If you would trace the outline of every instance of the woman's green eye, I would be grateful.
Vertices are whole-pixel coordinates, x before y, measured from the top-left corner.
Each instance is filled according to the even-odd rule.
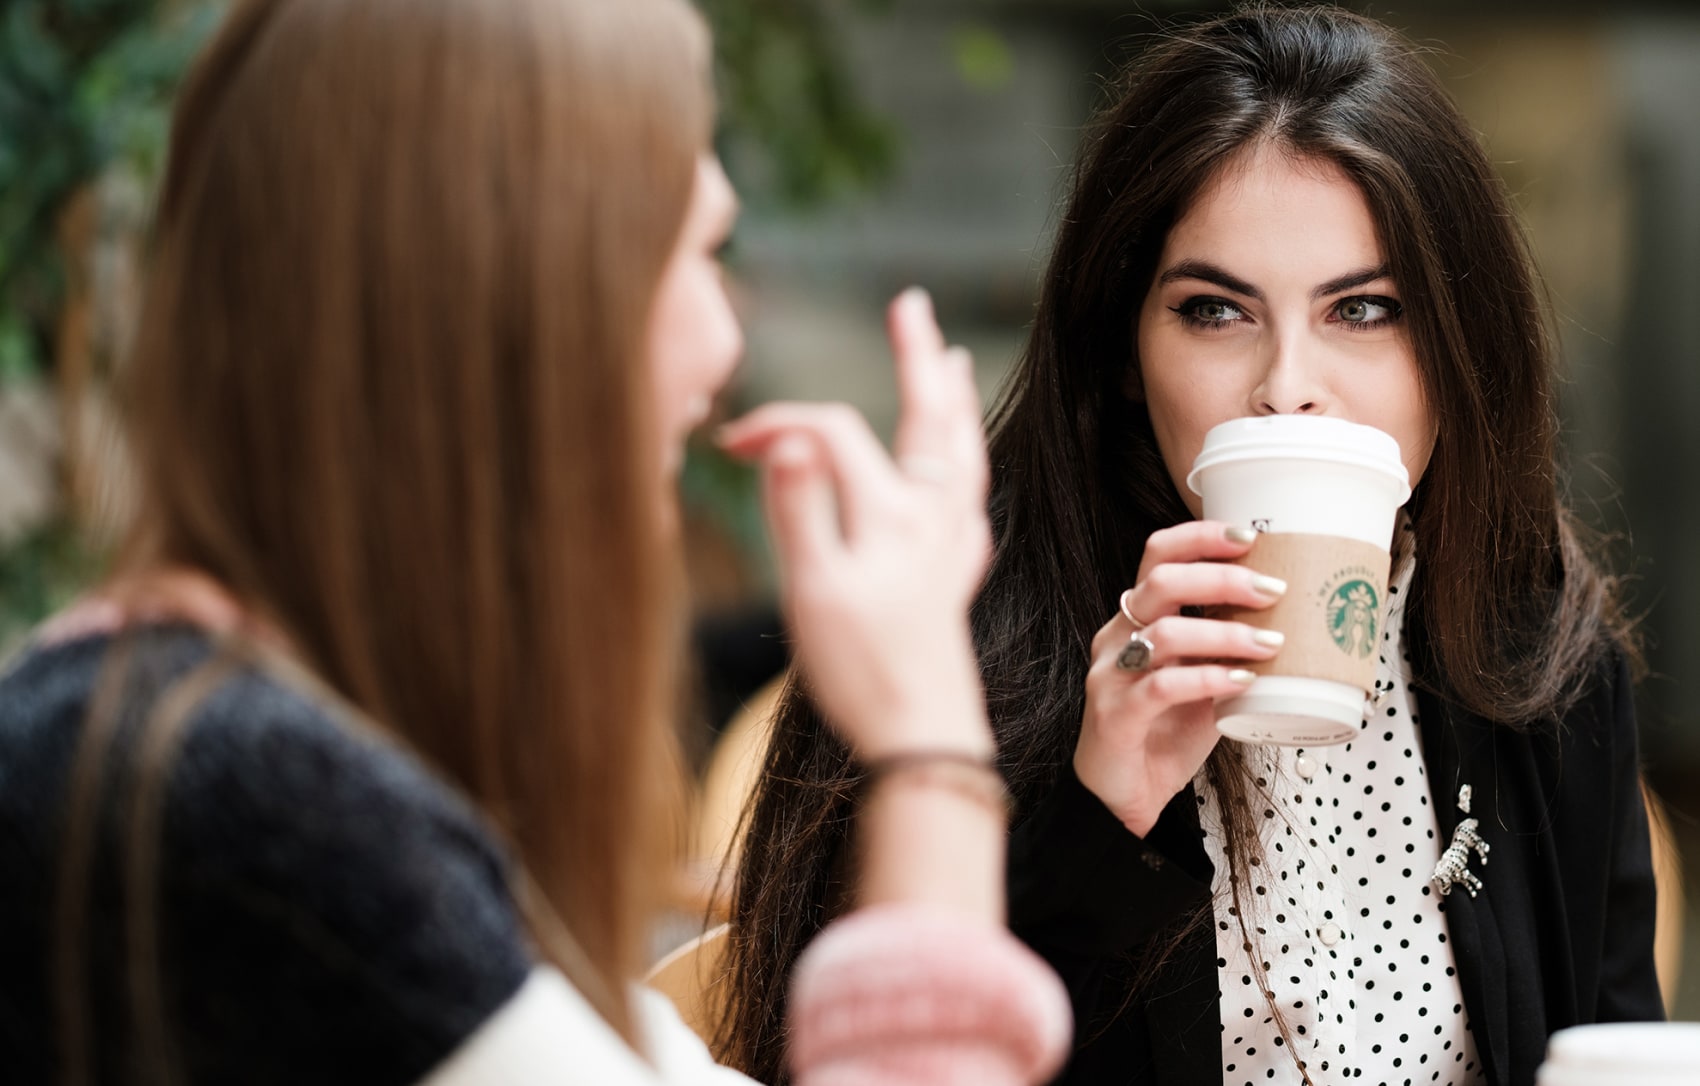
[[[1210,326],[1223,325],[1242,319],[1244,314],[1240,307],[1225,299],[1204,297],[1194,297],[1181,304],[1171,308],[1184,322],[1194,326]]]
[[[1354,297],[1342,300],[1336,307],[1337,318],[1343,323],[1360,326],[1376,326],[1399,317],[1402,311],[1398,302],[1390,298],[1368,297]]]

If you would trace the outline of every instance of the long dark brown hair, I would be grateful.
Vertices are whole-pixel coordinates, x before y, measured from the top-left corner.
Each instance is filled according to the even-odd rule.
[[[1407,614],[1427,634],[1429,683],[1462,707],[1510,726],[1527,726],[1557,714],[1576,697],[1605,639],[1631,647],[1614,583],[1588,556],[1559,494],[1553,350],[1540,288],[1513,208],[1485,153],[1415,46],[1380,23],[1331,7],[1285,9],[1255,6],[1168,33],[1125,71],[1085,139],[1027,347],[991,414],[992,516],[998,542],[989,580],[972,614],[994,729],[1019,816],[1045,794],[1072,756],[1083,712],[1090,641],[1136,576],[1146,537],[1189,516],[1160,458],[1145,409],[1123,393],[1128,368],[1138,364],[1134,323],[1168,231],[1227,161],[1259,141],[1339,165],[1365,194],[1401,296],[1439,441],[1409,509],[1421,566]],[[732,948],[734,999],[719,1039],[726,1057],[765,1081],[782,1077],[785,977],[798,952],[832,914],[840,897],[853,766],[806,700],[795,695],[784,703],[748,827],[735,894]],[[1222,802],[1228,851],[1238,869],[1258,847],[1246,810],[1251,788],[1236,746],[1220,744],[1205,771]]]
[[[616,1028],[630,1035],[625,982],[642,968],[647,924],[664,890],[677,784],[670,774],[676,561],[644,340],[656,287],[676,242],[712,123],[707,30],[680,0],[251,0],[237,5],[182,89],[160,201],[143,315],[127,378],[130,430],[141,479],[141,514],[123,568],[186,567],[206,573],[277,631],[318,683],[462,788],[512,843],[533,893],[521,893],[538,944]],[[71,1022],[61,1043],[73,1054],[89,1041]],[[74,952],[60,985],[80,985]]]

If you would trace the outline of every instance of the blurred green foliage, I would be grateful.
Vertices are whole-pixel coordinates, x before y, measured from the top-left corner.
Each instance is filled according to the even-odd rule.
[[[1003,34],[995,29],[979,24],[964,24],[956,29],[952,36],[951,47],[956,71],[965,84],[979,91],[990,92],[1002,89],[1009,84],[1014,74],[1015,63],[1013,51]]]
[[[745,199],[771,199],[787,207],[810,206],[850,194],[889,177],[898,147],[894,130],[886,119],[868,109],[855,85],[844,48],[846,22],[856,16],[889,12],[890,0],[698,0],[714,29],[722,110],[721,142],[739,152],[731,165]]]
[[[18,643],[36,621],[68,604],[77,592],[99,574],[103,557],[87,545],[73,524],[66,518],[58,517],[41,525],[0,552],[0,659]]]
[[[51,335],[63,297],[63,271],[55,244],[56,214],[72,194],[120,161],[148,180],[156,175],[166,144],[170,96],[185,67],[214,24],[223,6],[213,0],[187,0],[163,6],[158,0],[6,0],[0,8],[0,380],[15,379],[51,367]]]

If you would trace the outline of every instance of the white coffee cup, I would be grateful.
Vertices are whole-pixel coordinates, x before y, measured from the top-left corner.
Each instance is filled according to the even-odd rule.
[[[1700,1023],[1633,1022],[1581,1026],[1560,1030],[1549,1038],[1547,1056],[1536,1075],[1537,1086],[1693,1086],[1700,1081]]]
[[[1381,430],[1332,418],[1278,415],[1232,420],[1210,429],[1186,482],[1203,500],[1203,517],[1265,533],[1242,564],[1288,581],[1288,593],[1267,611],[1235,611],[1231,618],[1281,630],[1288,638],[1274,660],[1249,666],[1260,675],[1243,694],[1217,701],[1217,725],[1222,734],[1242,741],[1310,747],[1348,741],[1358,732],[1375,673],[1396,512],[1411,494],[1398,443]]]

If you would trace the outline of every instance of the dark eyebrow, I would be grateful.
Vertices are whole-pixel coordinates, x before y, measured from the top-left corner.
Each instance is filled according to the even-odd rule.
[[[1263,301],[1263,294],[1258,288],[1221,268],[1207,262],[1189,259],[1179,262],[1163,272],[1159,279],[1160,286],[1186,279],[1200,280],[1259,301]],[[1313,300],[1344,292],[1390,276],[1390,267],[1386,263],[1373,267],[1360,269],[1341,275],[1318,286],[1310,293]]]
[[[1376,267],[1366,268],[1345,274],[1322,284],[1313,290],[1311,299],[1316,300],[1356,288],[1390,276],[1390,266],[1384,263]]]
[[[1182,260],[1164,271],[1159,278],[1159,286],[1186,279],[1192,279],[1207,282],[1261,302],[1265,298],[1259,289],[1215,265],[1200,260]]]

